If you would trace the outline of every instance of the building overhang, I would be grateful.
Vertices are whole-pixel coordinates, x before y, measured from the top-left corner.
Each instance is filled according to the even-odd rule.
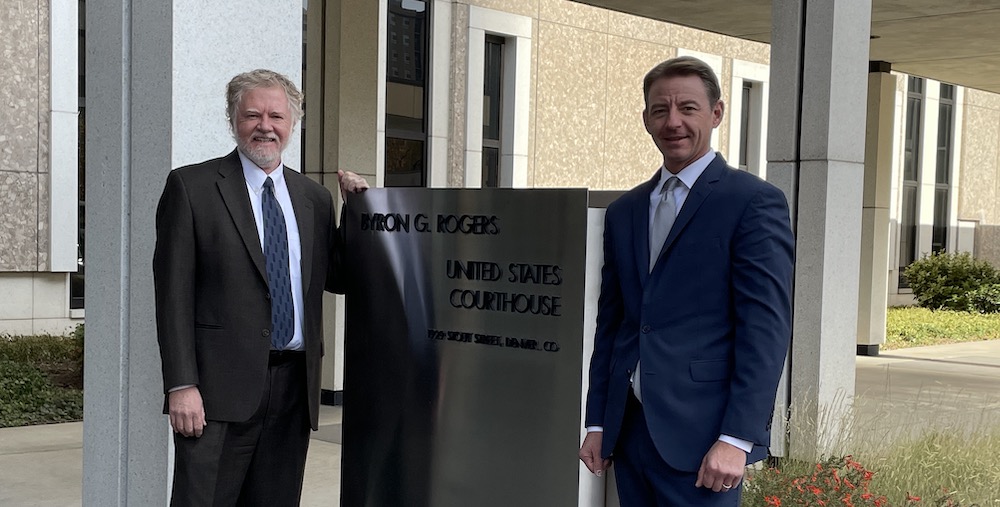
[[[996,93],[1000,92],[1000,4],[975,0],[873,0],[870,51],[870,60],[889,62],[896,71]],[[770,43],[772,0],[664,0],[653,2],[646,0],[574,0],[586,4],[749,40]]]

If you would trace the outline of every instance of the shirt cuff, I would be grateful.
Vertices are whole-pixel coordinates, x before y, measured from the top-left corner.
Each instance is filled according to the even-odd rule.
[[[198,384],[188,384],[186,385],[182,385],[174,387],[168,390],[168,393],[170,393],[184,389],[191,388],[189,387],[194,387]]]
[[[588,433],[597,432],[603,432],[603,426],[588,426],[587,425],[586,430]]]
[[[718,440],[732,445],[742,450],[747,453],[751,452],[754,444],[750,441],[743,440],[729,435],[721,434]]]

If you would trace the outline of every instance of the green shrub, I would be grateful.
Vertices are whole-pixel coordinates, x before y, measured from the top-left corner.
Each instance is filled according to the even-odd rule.
[[[1000,284],[992,284],[983,286],[968,293],[969,303],[969,310],[981,313],[996,313],[1000,312]]]
[[[60,389],[53,385],[45,374],[38,369],[30,365],[7,360],[0,360],[0,427],[6,427],[81,420],[83,411],[83,398],[82,391],[73,389]]]
[[[966,311],[970,308],[969,293],[984,286],[1000,283],[1000,273],[986,261],[974,259],[969,253],[938,253],[923,258],[914,262],[906,268],[904,274],[919,304],[924,307],[932,309],[948,309]]]
[[[82,354],[82,328],[80,332],[81,338],[66,337],[46,335],[30,336],[0,336],[0,360],[28,363],[46,363],[68,361],[76,361]]]
[[[900,307],[887,309],[885,350],[898,349],[908,347],[987,340],[1000,338],[1000,313],[984,314],[944,310],[932,311],[926,308],[916,307]]]

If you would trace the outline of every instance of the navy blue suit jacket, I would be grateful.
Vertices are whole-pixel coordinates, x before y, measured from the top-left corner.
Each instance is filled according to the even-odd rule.
[[[755,443],[747,463],[765,458],[775,394],[790,338],[791,290],[794,245],[786,199],[779,189],[751,174],[728,167],[718,154],[692,187],[672,227],[653,271],[649,273],[649,195],[659,180],[659,171],[652,179],[626,193],[607,208],[604,238],[604,261],[595,346],[590,369],[590,388],[587,399],[586,426],[604,426],[602,456],[611,456],[620,434],[631,374],[641,354],[643,408],[649,430],[658,452],[671,467],[692,472],[699,470],[703,457],[722,433]]]

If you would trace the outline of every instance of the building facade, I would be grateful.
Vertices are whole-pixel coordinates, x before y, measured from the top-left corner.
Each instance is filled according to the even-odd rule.
[[[389,0],[370,5],[359,2],[304,2],[303,54],[286,57],[303,59],[307,110],[302,132],[302,163],[290,162],[326,184],[337,167],[352,168],[382,186],[474,187],[586,187],[597,190],[628,189],[651,176],[661,158],[643,129],[641,81],[646,70],[664,59],[683,54],[701,57],[717,71],[727,107],[724,121],[713,137],[713,146],[733,165],[765,177],[769,88],[769,46],[564,0]],[[84,320],[84,230],[82,215],[85,158],[80,150],[87,103],[82,96],[85,3],[65,0],[35,0],[5,5],[0,13],[6,29],[0,37],[9,71],[0,76],[0,89],[5,107],[0,138],[0,187],[5,219],[0,224],[0,305],[0,334],[65,333]],[[888,234],[883,235],[889,258],[886,288],[889,305],[913,302],[901,270],[916,258],[937,251],[969,251],[1000,266],[1000,95],[892,72],[885,77],[896,85],[891,107],[869,108],[869,114],[891,111],[891,163]],[[337,335],[337,312],[332,312],[330,335]]]

